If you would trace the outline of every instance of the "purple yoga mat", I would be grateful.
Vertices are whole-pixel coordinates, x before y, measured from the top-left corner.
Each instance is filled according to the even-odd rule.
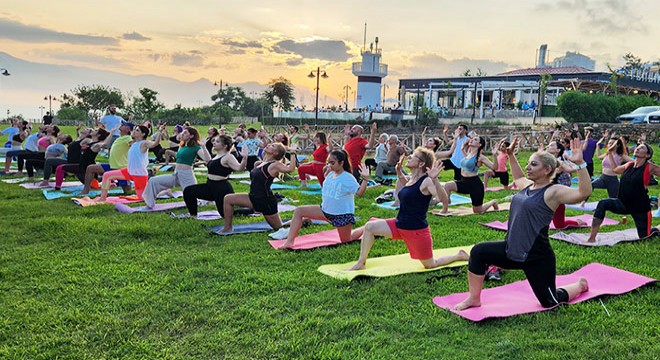
[[[542,307],[533,293],[527,281],[525,280],[489,289],[483,290],[481,294],[481,306],[460,311],[453,310],[454,306],[467,298],[468,293],[460,293],[434,298],[433,302],[438,306],[448,310],[466,319],[476,322],[489,318],[500,318],[529,313],[544,311],[551,309]],[[619,295],[633,290],[656,280],[627,271],[597,263],[591,263],[571,274],[557,276],[556,283],[558,287],[578,281],[582,276],[589,282],[589,290],[568,303],[572,304],[588,300],[603,295]]]
[[[578,216],[566,217],[567,220],[575,220],[579,219],[585,222],[587,224],[579,227],[571,226],[566,228],[586,228],[591,227],[593,215],[587,214],[583,214]],[[507,231],[508,221],[501,222],[499,221],[494,221],[487,223],[480,223],[481,225],[498,230]],[[619,221],[607,218],[605,218],[601,226],[615,225],[619,224]],[[558,230],[552,222],[549,229],[552,230]]]
[[[55,182],[50,181],[52,182],[49,182],[49,186],[42,186],[38,185],[41,183],[26,183],[20,184],[20,186],[26,189],[41,189],[51,187],[55,187]],[[61,184],[61,188],[84,185],[81,182],[77,181],[67,181],[69,182],[64,182]]]
[[[170,210],[185,207],[185,202],[182,201],[180,202],[160,203],[155,205],[152,209],[145,206],[135,207],[131,207],[125,204],[115,204],[115,209],[123,213],[129,214],[139,212],[156,212]]]

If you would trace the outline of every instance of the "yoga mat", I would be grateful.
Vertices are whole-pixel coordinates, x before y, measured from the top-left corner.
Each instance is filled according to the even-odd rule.
[[[331,229],[329,230],[304,235],[296,237],[294,241],[294,245],[290,250],[304,250],[342,244],[339,238],[339,235],[336,229]],[[273,248],[278,249],[278,247],[285,243],[286,240],[269,240],[269,242]]]
[[[71,197],[77,196],[82,191],[83,187],[82,185],[73,187],[63,188],[61,190],[47,189],[42,189],[42,193],[47,200],[51,200],[60,198]],[[91,190],[87,196],[97,196],[101,194],[101,190]],[[119,194],[123,193],[122,189],[110,189],[108,193],[111,194]]]
[[[26,183],[20,184],[20,186],[26,189],[41,189],[49,187],[55,188],[55,182],[50,181],[48,186],[42,186],[38,185],[41,183]],[[64,182],[61,184],[61,188],[65,188],[72,187],[82,186],[82,183],[78,181],[67,181],[69,182]]]
[[[366,268],[362,270],[350,271],[345,270],[355,265],[357,258],[357,253],[355,261],[342,264],[321,265],[317,270],[324,274],[339,279],[350,281],[360,276],[375,277],[385,277],[411,273],[434,271],[441,268],[456,267],[466,265],[468,261],[458,261],[437,268],[429,269],[424,268],[419,260],[411,259],[409,253],[375,258],[368,258],[366,264]],[[440,256],[453,255],[462,249],[469,254],[472,246],[464,246],[441,249],[437,249],[432,252],[435,259]]]
[[[451,195],[451,202],[450,207],[452,206],[466,204],[471,204],[471,198],[467,197],[453,193]],[[376,203],[372,203],[372,205],[375,205],[381,208],[392,210],[398,210],[398,207],[393,206],[394,201],[388,201],[390,202],[379,203],[381,204]],[[441,207],[443,203],[439,203],[434,206]]]
[[[204,211],[198,212],[197,216],[193,219],[206,221],[209,220],[218,220],[222,218],[217,210],[208,210]],[[278,204],[278,212],[294,211],[296,207],[292,205],[286,204]],[[172,218],[185,218],[190,217],[190,213],[177,215],[173,213],[169,213]],[[249,216],[262,216],[261,213],[254,212]]]
[[[583,226],[570,226],[563,229],[572,228],[587,228],[591,227],[593,216],[589,214],[584,214],[578,216],[566,217],[566,220],[577,220],[579,219],[587,223]],[[480,223],[481,225],[498,230],[506,231],[508,226],[508,221],[501,222],[499,221],[494,221],[489,223]],[[607,218],[605,218],[601,226],[615,225],[619,224],[619,221]],[[549,229],[552,230],[562,230],[556,228],[552,222],[551,223]]]
[[[240,173],[234,173],[230,174],[229,178],[232,179],[248,179],[248,185],[249,183],[250,176],[249,172],[244,172]]]
[[[557,240],[565,241],[573,244],[585,246],[613,246],[620,242],[624,242],[642,240],[638,236],[636,229],[630,229],[608,232],[599,232],[596,236],[596,241],[591,243],[587,242],[589,234],[573,233],[568,234],[566,233],[560,232],[550,235],[550,238]]]
[[[304,190],[300,191],[301,194],[310,195],[320,195],[322,194],[322,190],[320,189],[316,190]]]
[[[98,202],[91,198],[86,196],[82,198],[71,198],[72,201],[77,205],[84,207],[99,205],[104,204],[122,204],[140,202],[143,201],[135,196],[119,196],[121,197],[111,196],[106,198],[105,202]]]
[[[234,224],[232,233],[221,233],[223,226],[221,225],[213,227],[205,227],[210,233],[223,236],[228,235],[246,233],[273,231],[273,230],[267,222],[263,221],[263,222],[252,223],[242,224]],[[327,224],[327,222],[316,220],[312,220],[312,224]],[[285,225],[289,220],[283,220],[282,221]]]
[[[576,204],[566,205],[566,208],[582,211],[587,211],[591,212],[595,211],[598,202],[588,202],[583,205],[582,207],[580,204]]]
[[[181,201],[179,202],[174,202],[155,204],[154,208],[148,208],[147,206],[131,207],[123,203],[115,203],[115,209],[123,213],[130,214],[139,212],[143,213],[150,212],[157,212],[169,210],[186,207],[185,202]]]
[[[2,179],[3,182],[11,184],[21,183],[22,182],[27,181],[30,179],[27,177],[19,177],[21,178],[6,179]]]
[[[432,210],[431,213],[435,215],[444,216],[448,217],[449,216],[459,216],[480,215],[473,212],[472,208],[464,207],[457,207],[455,208],[449,208],[447,213],[442,213],[441,210],[437,209]],[[503,204],[498,204],[499,208],[498,210],[493,209],[492,207],[487,210],[487,212],[508,211],[510,207],[510,203],[501,203]]]
[[[468,292],[433,298],[433,302],[438,306],[448,310],[466,319],[476,322],[489,318],[499,318],[548,310],[552,308],[543,308],[534,295],[527,281],[523,280],[502,286],[483,290],[481,294],[481,306],[458,311],[453,309],[455,305],[467,298]],[[589,290],[579,295],[568,303],[573,304],[604,295],[620,295],[657,280],[598,263],[591,263],[571,274],[557,276],[556,282],[557,288],[578,281],[580,277],[586,278],[589,284]]]

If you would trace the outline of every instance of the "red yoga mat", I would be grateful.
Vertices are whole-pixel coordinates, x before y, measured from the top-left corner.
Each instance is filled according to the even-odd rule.
[[[481,306],[458,311],[454,310],[454,306],[467,298],[468,292],[433,298],[433,302],[438,306],[448,310],[466,319],[477,322],[490,318],[500,318],[529,313],[544,311],[551,309],[542,307],[534,295],[528,282],[524,280],[490,289],[483,290],[481,294]],[[585,277],[589,284],[589,290],[579,295],[568,303],[573,304],[604,295],[617,295],[625,293],[657,280],[630,272],[598,263],[591,263],[571,274],[557,276],[556,281],[557,288],[578,281],[580,277]]]

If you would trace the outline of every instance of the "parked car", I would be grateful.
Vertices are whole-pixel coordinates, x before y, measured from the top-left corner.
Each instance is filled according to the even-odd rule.
[[[644,123],[651,124],[660,124],[660,111],[656,111],[649,113],[645,116],[644,121]]]
[[[636,109],[630,113],[619,115],[616,119],[617,122],[629,122],[633,124],[644,123],[645,116],[649,113],[657,111],[660,111],[660,106],[643,106],[645,107],[640,107]]]

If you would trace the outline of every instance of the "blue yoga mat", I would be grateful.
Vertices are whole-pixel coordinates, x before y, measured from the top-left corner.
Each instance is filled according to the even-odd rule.
[[[51,200],[60,198],[73,197],[78,196],[83,189],[83,185],[79,185],[81,186],[65,187],[60,190],[48,189],[43,189],[42,192],[44,196],[47,200]],[[101,190],[91,190],[88,196],[92,197],[97,196],[101,194]],[[119,194],[123,193],[123,189],[110,189],[108,194]]]
[[[471,198],[467,197],[453,193],[451,195],[451,204],[448,206],[471,204]],[[378,207],[391,210],[398,210],[398,207],[396,207],[392,206],[394,202],[395,201],[391,201],[382,203],[375,205],[378,206]],[[439,203],[435,206],[442,206],[442,203]]]
[[[234,224],[232,233],[221,233],[223,226],[221,225],[213,227],[205,227],[210,233],[223,236],[227,235],[259,232],[274,231],[271,227],[267,222],[263,221],[263,222],[252,223],[242,224]],[[327,224],[327,222],[318,220],[312,220],[312,224],[318,225]],[[285,223],[290,220],[284,220],[281,222]]]
[[[298,185],[289,185],[285,184],[273,183],[271,186],[271,190],[284,190],[303,189]],[[321,189],[321,188],[320,184],[308,184],[306,189],[313,190],[317,190]]]

